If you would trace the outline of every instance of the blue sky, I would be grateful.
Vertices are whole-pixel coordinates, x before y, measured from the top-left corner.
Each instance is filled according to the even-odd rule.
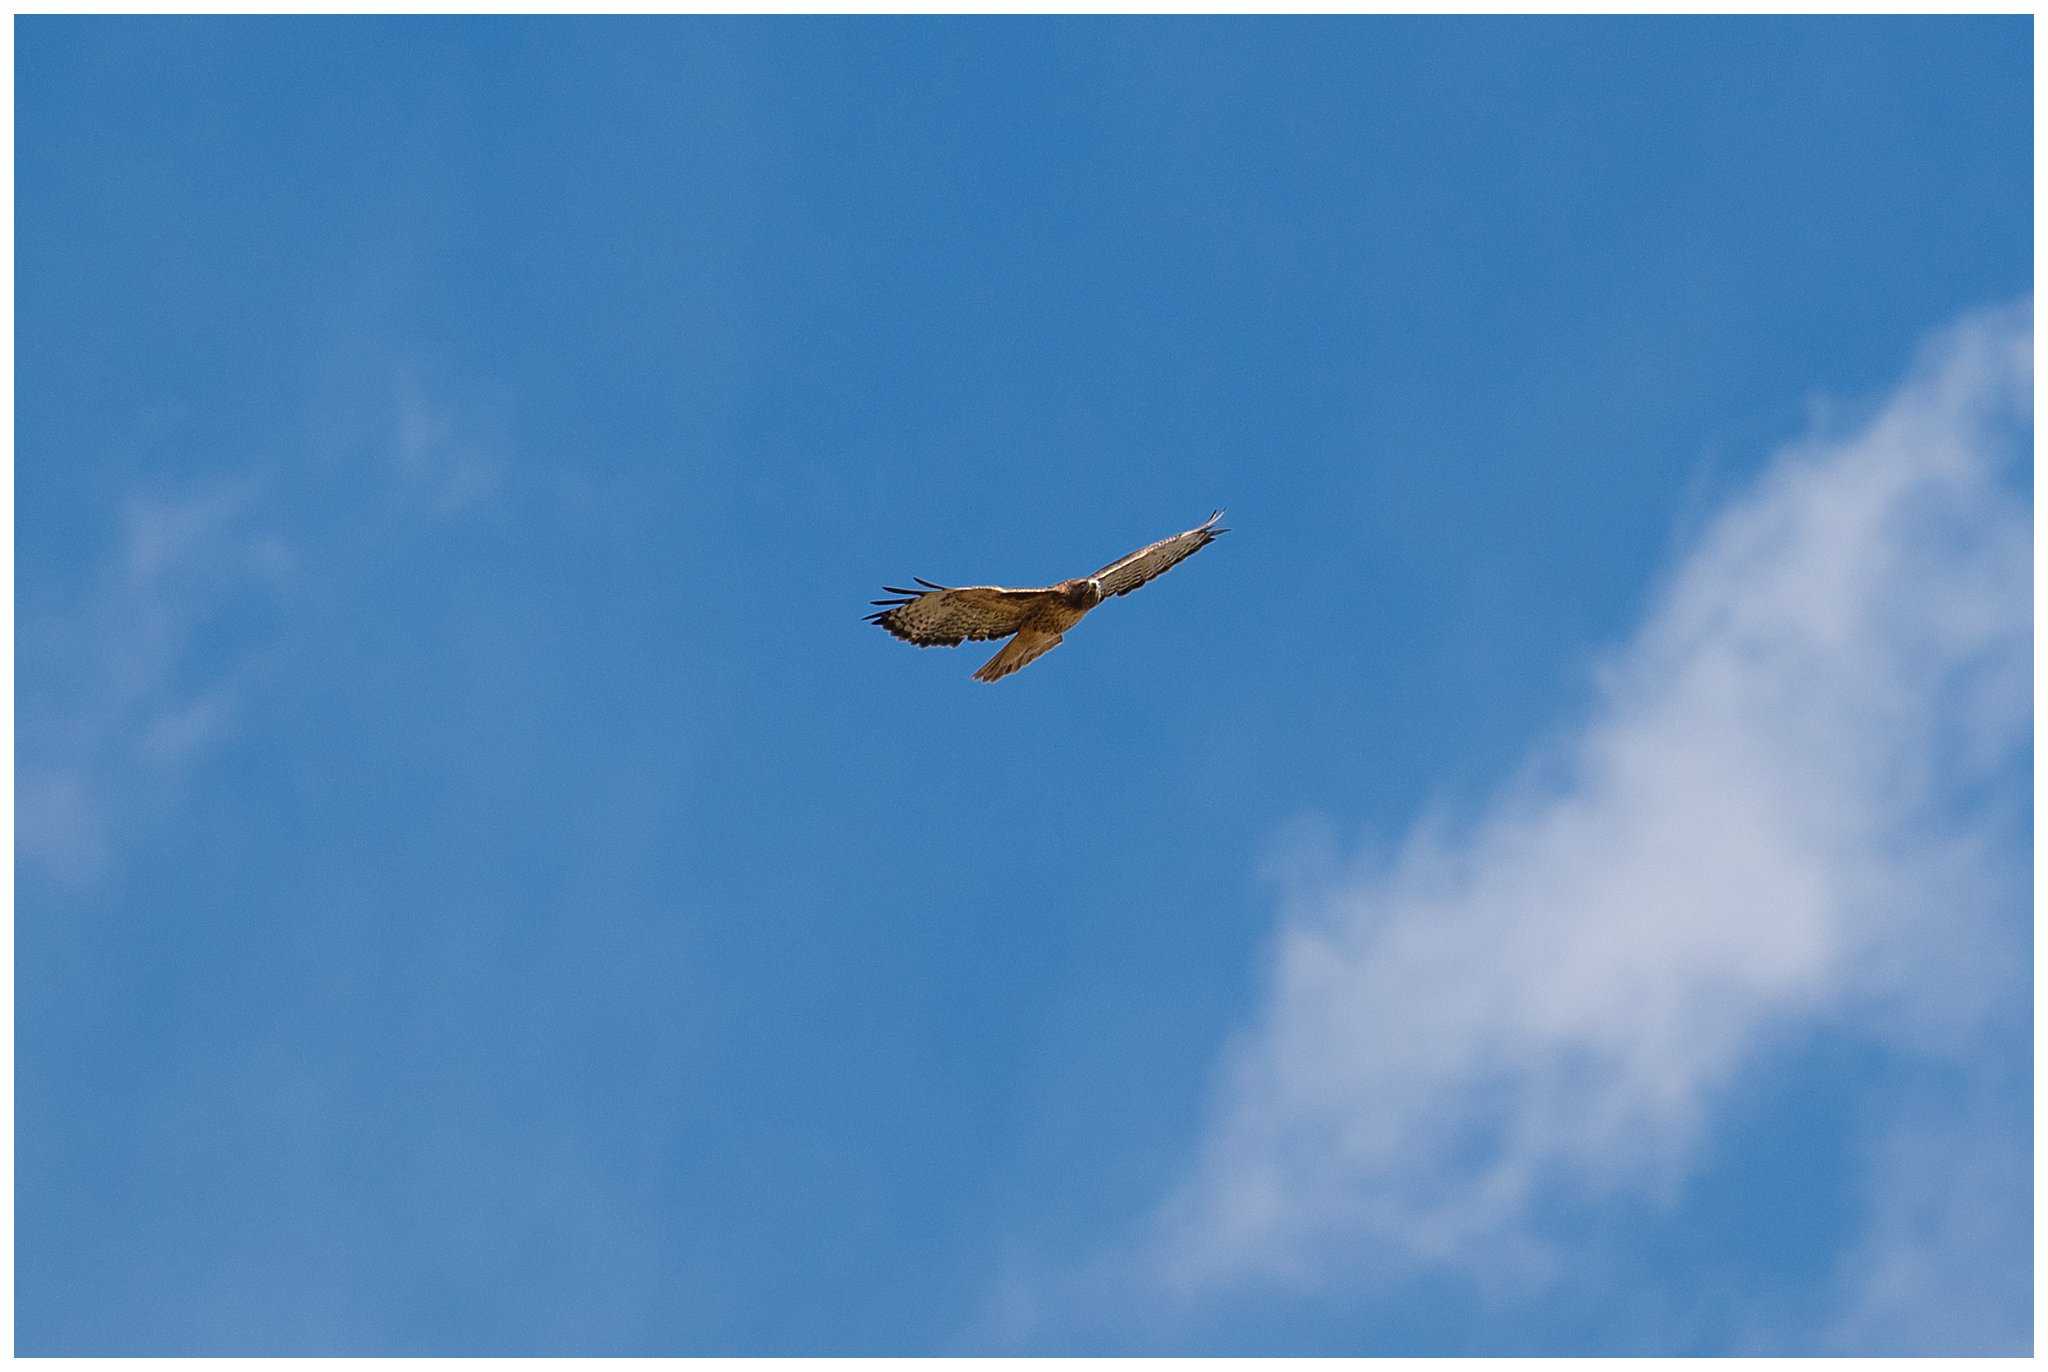
[[[80,20],[17,21],[17,1332],[22,1353],[1437,1352],[2023,1351],[2030,1346],[2031,20]],[[882,582],[1048,582],[1193,523],[1221,504],[1236,532],[994,688],[967,680],[985,652],[912,651],[859,621]]]

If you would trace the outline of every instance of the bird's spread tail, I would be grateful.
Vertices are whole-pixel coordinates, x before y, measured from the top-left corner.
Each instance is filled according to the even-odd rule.
[[[974,674],[974,679],[985,682],[993,682],[1015,672],[1049,651],[1062,641],[1063,635],[1025,629],[1014,637]]]

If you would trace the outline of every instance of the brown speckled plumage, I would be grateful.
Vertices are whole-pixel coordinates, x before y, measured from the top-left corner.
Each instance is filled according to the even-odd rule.
[[[1228,531],[1215,526],[1223,511],[1219,510],[1198,527],[1156,542],[1111,563],[1091,575],[1040,588],[1011,588],[992,586],[946,587],[915,577],[920,590],[884,586],[893,598],[870,602],[882,608],[866,617],[896,637],[920,646],[953,646],[969,640],[1013,639],[974,674],[977,680],[992,682],[1012,673],[1059,645],[1063,635],[1106,598],[1130,593]]]

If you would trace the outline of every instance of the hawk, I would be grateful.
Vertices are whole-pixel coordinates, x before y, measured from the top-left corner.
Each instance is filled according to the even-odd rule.
[[[993,586],[947,587],[913,577],[922,590],[884,586],[893,598],[870,601],[881,608],[865,618],[893,635],[918,646],[954,646],[968,640],[1012,639],[974,674],[974,679],[992,683],[1018,670],[1053,649],[1088,612],[1108,598],[1128,594],[1196,552],[1229,530],[1215,527],[1224,511],[1218,509],[1201,525],[1139,549],[1089,575],[1041,588],[1013,588]]]

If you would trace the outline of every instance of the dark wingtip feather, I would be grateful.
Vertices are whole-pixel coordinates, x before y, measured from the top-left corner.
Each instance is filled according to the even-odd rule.
[[[890,617],[895,611],[880,611],[864,617],[864,622],[876,625],[892,636],[903,641],[916,642],[903,630],[902,626],[892,621]]]
[[[931,582],[921,577],[914,576],[913,579],[920,585],[935,591],[943,591],[951,588]]]

